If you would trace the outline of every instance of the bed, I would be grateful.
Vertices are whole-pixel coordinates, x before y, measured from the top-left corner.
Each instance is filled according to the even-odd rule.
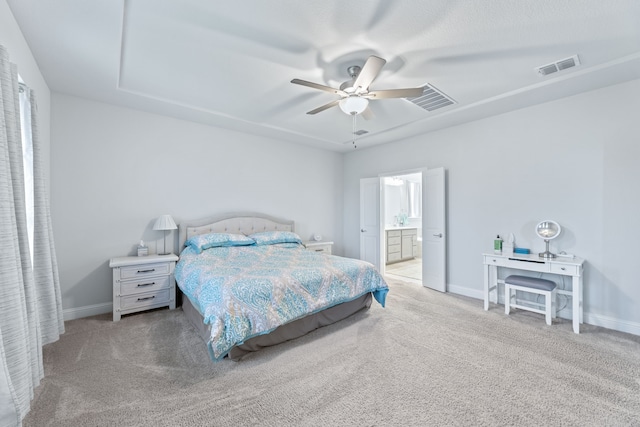
[[[247,213],[216,216],[179,224],[179,246],[181,253],[175,271],[176,281],[182,294],[182,306],[186,317],[206,343],[212,360],[219,361],[226,357],[237,360],[248,353],[298,337],[318,328],[344,319],[361,310],[368,309],[374,299],[384,306],[388,288],[384,280],[370,263],[306,250],[294,230],[294,222],[256,213]]]

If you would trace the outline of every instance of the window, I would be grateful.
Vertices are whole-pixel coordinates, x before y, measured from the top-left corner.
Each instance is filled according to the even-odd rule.
[[[30,90],[22,81],[20,84],[19,96],[21,123],[21,133],[23,157],[25,199],[27,223],[27,229],[29,241],[31,259],[33,265],[33,249],[34,245],[33,241],[34,231],[34,183],[33,160],[33,147],[31,129],[31,113]]]

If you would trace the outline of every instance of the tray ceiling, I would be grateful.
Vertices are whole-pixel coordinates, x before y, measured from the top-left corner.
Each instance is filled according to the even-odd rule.
[[[632,0],[607,2],[588,0],[541,0],[466,2],[444,0],[422,1],[321,1],[247,0],[240,2],[211,2],[200,0],[55,1],[8,0],[10,6],[52,91],[60,92],[221,127],[337,151],[352,150],[352,119],[336,107],[311,116],[305,113],[334,99],[338,96],[289,83],[294,77],[335,87],[349,79],[347,67],[364,63],[369,54],[385,58],[388,62],[370,88],[379,89],[432,86],[454,100],[455,104],[431,112],[403,99],[374,100],[369,104],[374,116],[369,121],[357,116],[357,130],[368,131],[357,139],[358,148],[390,142],[450,126],[640,77],[640,2]],[[537,73],[535,68],[577,55],[581,65],[545,76]]]

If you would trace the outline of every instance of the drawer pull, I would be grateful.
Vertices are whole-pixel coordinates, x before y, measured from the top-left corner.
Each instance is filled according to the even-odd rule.
[[[149,296],[151,297],[139,298],[138,297],[137,301],[143,301],[150,300],[155,298],[155,296]]]
[[[564,267],[559,268],[563,271],[564,271],[567,269]]]
[[[155,282],[151,282],[151,283],[138,284],[137,287],[144,287],[146,286],[155,285]]]
[[[144,273],[153,272],[155,271],[155,267],[154,269],[140,270],[137,271],[137,273]]]
[[[323,252],[323,249],[315,249],[316,252]]]

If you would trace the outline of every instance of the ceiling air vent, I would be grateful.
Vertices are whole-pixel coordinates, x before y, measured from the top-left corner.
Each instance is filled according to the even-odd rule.
[[[536,72],[541,75],[544,76],[560,71],[580,65],[579,59],[577,55],[549,64],[535,68]]]
[[[366,130],[361,130],[363,129],[359,130],[353,133],[356,135],[360,136],[365,134],[369,132]]]
[[[413,98],[406,98],[411,102],[420,107],[428,111],[432,111],[457,103],[452,99],[431,85],[428,84],[423,87],[423,93],[421,96]]]

